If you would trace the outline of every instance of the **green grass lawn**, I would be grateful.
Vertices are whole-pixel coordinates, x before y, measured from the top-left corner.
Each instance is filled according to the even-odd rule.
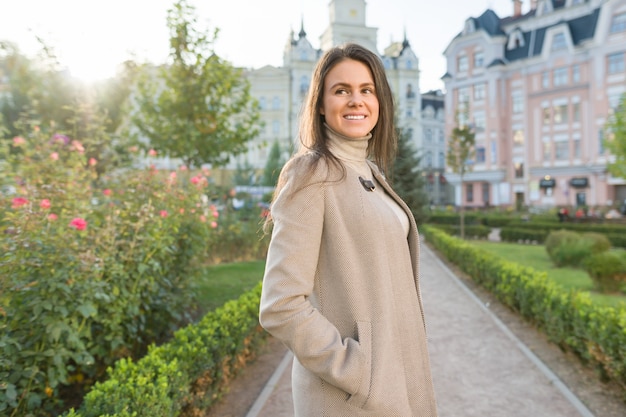
[[[255,287],[262,280],[265,264],[264,259],[259,261],[241,262],[214,265],[205,268],[197,281],[198,291],[197,298],[199,310],[207,312],[221,306],[226,302],[233,299],[237,299],[239,296]]]
[[[550,279],[569,290],[586,291],[590,293],[592,299],[599,304],[610,306],[626,306],[626,296],[622,295],[608,295],[595,292],[593,286],[593,282],[587,273],[583,269],[569,268],[559,268],[553,265],[543,245],[527,245],[501,242],[479,241],[473,241],[474,244],[484,249],[509,261],[533,268],[538,271],[545,271]]]

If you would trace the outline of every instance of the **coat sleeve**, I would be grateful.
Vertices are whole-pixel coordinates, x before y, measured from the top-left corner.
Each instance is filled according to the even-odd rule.
[[[285,185],[271,206],[271,213],[274,223],[267,259],[260,305],[260,323],[268,332],[279,339],[291,350],[302,365],[322,379],[352,395],[368,389],[369,364],[369,357],[358,341],[352,338],[342,338],[337,328],[311,304],[310,299],[313,290],[324,226],[325,202],[325,190],[323,169],[317,169],[304,181],[298,179],[303,173],[302,167],[291,163],[284,168]]]

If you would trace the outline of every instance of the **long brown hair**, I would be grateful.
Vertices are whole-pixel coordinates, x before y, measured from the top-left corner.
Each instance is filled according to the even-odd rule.
[[[358,61],[366,65],[372,73],[376,94],[379,104],[379,116],[376,124],[372,131],[372,137],[368,142],[368,155],[383,173],[387,173],[394,159],[397,146],[397,134],[394,124],[394,107],[393,94],[388,82],[382,61],[376,54],[358,44],[349,43],[329,49],[320,59],[315,67],[307,96],[300,116],[299,127],[300,146],[294,158],[308,153],[312,153],[311,164],[308,168],[312,172],[320,158],[325,158],[327,162],[335,165],[345,174],[343,166],[339,161],[330,151],[327,144],[327,139],[324,129],[324,117],[320,112],[323,102],[325,78],[335,65],[347,59]],[[278,195],[286,180],[281,173],[274,193],[274,197]],[[272,222],[271,214],[266,217],[263,229],[268,233]]]
[[[387,79],[382,61],[375,53],[357,44],[349,43],[335,47],[325,53],[318,62],[314,71],[307,97],[301,114],[299,126],[299,137],[301,145],[298,154],[305,153],[311,151],[320,156],[325,156],[335,163],[335,158],[330,152],[326,142],[327,138],[324,132],[324,117],[320,112],[323,101],[324,84],[327,74],[340,62],[347,59],[358,61],[366,65],[370,70],[372,74],[377,98],[379,102],[379,116],[376,124],[372,131],[372,136],[368,144],[368,155],[384,173],[388,170],[395,156],[397,144],[396,131],[394,125],[394,106],[393,95]]]

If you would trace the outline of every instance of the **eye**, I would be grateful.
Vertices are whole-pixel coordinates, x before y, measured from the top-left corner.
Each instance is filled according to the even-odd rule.
[[[370,87],[369,87],[362,89],[362,93],[367,94],[375,94],[374,88]]]
[[[343,95],[348,94],[348,90],[344,88],[338,88],[335,92],[335,94],[339,95]]]

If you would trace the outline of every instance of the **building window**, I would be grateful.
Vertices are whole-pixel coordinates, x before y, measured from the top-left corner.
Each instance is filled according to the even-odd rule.
[[[545,88],[549,88],[550,86],[550,74],[548,71],[544,71],[542,74],[542,87]]]
[[[461,72],[466,72],[468,69],[468,57],[464,55],[458,57],[458,71]]]
[[[406,131],[407,136],[409,140],[412,140],[413,138],[413,128],[408,128]]]
[[[524,134],[523,130],[515,130],[513,133],[513,138],[514,146],[519,147],[523,146],[524,144]]]
[[[466,187],[466,201],[469,202],[473,202],[473,184],[467,184]]]
[[[272,124],[272,133],[276,136],[278,136],[280,132],[280,122],[275,120]]]
[[[610,29],[610,33],[615,33],[622,32],[626,31],[626,12],[622,13],[621,13],[614,16],[613,17]]]
[[[260,110],[265,110],[267,106],[267,102],[265,97],[260,97],[259,100],[259,106]]]
[[[482,195],[483,203],[488,206],[490,201],[490,190],[489,183],[482,183]]]
[[[524,101],[523,96],[521,92],[517,91],[512,94],[512,110],[514,114],[518,114],[523,112],[524,110]]]
[[[309,88],[309,81],[307,76],[301,76],[300,81],[300,94],[302,95],[306,94]]]
[[[555,142],[555,159],[563,161],[564,160],[569,160],[569,143],[566,141],[559,141]]]
[[[555,33],[552,40],[551,51],[553,52],[562,50],[567,49],[567,44],[565,34],[562,32],[558,32],[560,33]]]
[[[572,69],[572,80],[575,84],[576,83],[580,82],[580,65],[574,65]]]
[[[554,107],[554,116],[553,114],[555,124],[561,124],[568,123],[568,110],[567,105],[559,105]]]
[[[485,148],[481,146],[482,147],[476,147],[475,157],[476,159],[476,163],[484,163],[485,161]]]
[[[458,91],[458,102],[461,103],[468,103],[469,101],[469,89],[467,88],[459,88]]]
[[[475,111],[473,116],[474,118],[474,127],[476,132],[483,132],[485,129],[486,125],[486,121],[485,112],[483,111]]]
[[[280,108],[280,101],[279,97],[275,96],[273,99],[272,104],[272,109],[275,110],[279,110]]]
[[[444,152],[439,152],[438,157],[438,168],[444,168],[445,166],[445,156]]]
[[[475,68],[479,68],[484,66],[484,53],[481,51],[479,51],[474,53],[474,60],[473,64]]]
[[[599,154],[601,155],[605,153],[604,136],[604,131],[603,129],[599,129],[598,134],[598,144]]]
[[[517,29],[509,35],[509,38],[507,44],[507,50],[512,50],[516,49],[525,45],[524,37],[523,34],[520,29]]]
[[[574,138],[573,140],[573,144],[574,152],[573,157],[576,159],[580,159],[582,155],[581,146],[581,142],[580,138]]]
[[[495,140],[493,141],[491,141],[490,158],[491,163],[494,164],[497,162],[497,144]]]
[[[485,87],[485,83],[478,83],[480,84],[476,84],[473,86],[474,92],[474,100],[477,101],[483,100],[485,97],[485,92],[486,88]]]
[[[439,143],[444,143],[444,134],[443,130],[438,130],[439,139]]]
[[[551,111],[549,107],[545,107],[542,112],[543,116],[543,124],[545,125],[549,125],[551,122]]]
[[[425,138],[428,143],[432,142],[432,129],[430,128],[426,128],[425,131]]]
[[[624,52],[619,52],[621,53],[616,53],[608,55],[608,74],[615,74],[624,72],[625,67],[624,60]]]
[[[543,145],[543,160],[544,162],[548,162],[552,159],[551,158],[552,147],[550,142],[549,139],[544,138]]]
[[[427,151],[425,155],[425,163],[427,168],[432,168],[432,162],[433,164],[432,157],[432,153],[431,151]]]
[[[523,178],[524,178],[524,164],[521,162],[516,162],[518,163],[514,163],[514,171],[515,177],[516,179]]]
[[[565,67],[561,67],[563,68],[558,68],[554,70],[553,77],[553,84],[554,86],[558,86],[568,84],[568,69]]]
[[[575,102],[577,103],[573,103],[573,122],[579,122],[581,121],[580,104],[579,102]]]

